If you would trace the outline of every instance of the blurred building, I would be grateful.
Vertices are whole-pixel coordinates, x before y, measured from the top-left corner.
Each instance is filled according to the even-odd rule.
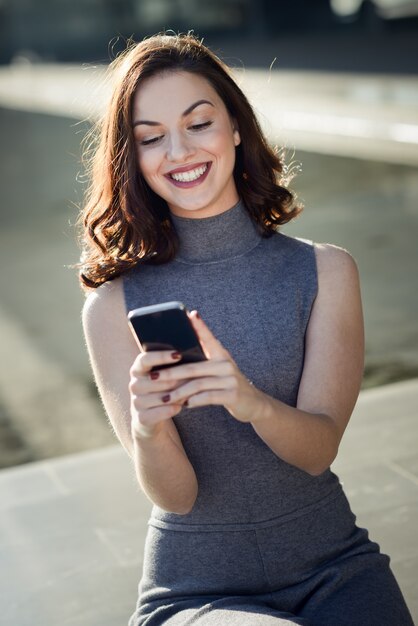
[[[137,40],[143,37],[165,29],[184,32],[193,29],[198,35],[218,38],[233,37],[267,37],[289,29],[318,28],[327,28],[336,23],[328,0],[294,0],[290,1],[270,0],[184,0],[0,0],[0,62],[8,62],[17,57],[55,61],[108,60],[108,45],[119,45],[115,40],[119,36],[122,41],[132,36]]]
[[[221,43],[221,49],[232,56],[238,56],[248,65],[260,63],[262,67],[269,66],[273,58],[279,57],[282,67],[360,71],[381,71],[414,73],[418,62],[418,0],[205,0],[80,0],[0,0],[0,64],[25,59],[31,61],[73,62],[88,61],[108,62],[120,50],[126,48],[126,40],[132,37],[136,41],[162,30],[187,31],[192,30],[210,45]],[[269,42],[274,42],[274,46],[267,49]]]

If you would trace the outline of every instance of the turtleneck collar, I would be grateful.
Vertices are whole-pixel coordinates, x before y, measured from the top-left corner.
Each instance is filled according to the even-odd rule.
[[[249,251],[259,243],[261,236],[241,200],[230,209],[220,214],[211,217],[201,218],[195,218],[181,217],[171,214],[171,219],[180,240],[180,248],[174,260],[191,264],[214,263],[241,256]]]

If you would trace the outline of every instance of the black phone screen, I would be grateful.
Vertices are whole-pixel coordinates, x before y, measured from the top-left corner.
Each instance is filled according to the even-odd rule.
[[[207,360],[185,309],[182,305],[173,303],[172,308],[163,308],[158,311],[158,305],[134,310],[129,313],[129,321],[143,351],[170,350],[180,352],[183,358],[175,364]],[[164,303],[161,307],[168,307]]]

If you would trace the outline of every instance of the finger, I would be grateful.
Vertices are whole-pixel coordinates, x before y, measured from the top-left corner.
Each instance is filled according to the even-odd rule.
[[[179,400],[173,400],[171,395],[175,392],[171,390],[165,390],[157,393],[135,394],[131,394],[131,406],[139,413],[160,407],[175,404],[181,404]]]
[[[187,399],[204,391],[210,390],[213,391],[221,391],[233,388],[235,380],[232,376],[230,377],[225,377],[214,379],[213,377],[209,378],[201,378],[192,380],[187,383],[180,386],[175,390],[170,393],[170,402],[183,402]]]
[[[181,358],[181,353],[170,351],[150,351],[148,352],[140,352],[136,358],[130,372],[133,374],[141,375],[149,372],[154,367],[158,367],[159,365],[172,364],[178,362]]]
[[[202,319],[197,311],[195,310],[188,315],[198,336],[207,357],[213,359],[220,359],[231,358],[228,352],[216,338]]]
[[[179,386],[184,383],[184,380],[179,380],[159,379],[160,373],[159,371],[152,371],[141,376],[131,375],[129,385],[129,389],[132,394],[135,395],[147,394],[166,391],[167,392],[174,390]]]
[[[234,364],[227,360],[218,361],[211,360],[194,363],[190,363],[148,373],[150,379],[163,382],[167,384],[190,379],[212,376],[217,377],[227,376],[232,374],[234,370]]]
[[[187,400],[187,406],[190,408],[202,406],[213,405],[219,405],[227,407],[231,402],[233,397],[234,391],[230,389],[221,389],[217,390],[213,390],[203,391],[199,393],[189,397]]]
[[[131,428],[140,435],[148,435],[153,429],[159,423],[175,416],[183,409],[183,405],[176,405],[167,405],[156,408],[150,409],[142,413],[133,415],[131,423]]]

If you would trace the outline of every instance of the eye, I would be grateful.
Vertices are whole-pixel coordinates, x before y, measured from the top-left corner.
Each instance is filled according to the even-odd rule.
[[[153,144],[159,141],[164,136],[158,136],[148,139],[144,139],[140,141],[140,145],[146,146],[149,145]]]
[[[209,121],[202,123],[193,125],[189,127],[191,130],[195,131],[199,131],[210,126],[214,122],[210,121]]]

